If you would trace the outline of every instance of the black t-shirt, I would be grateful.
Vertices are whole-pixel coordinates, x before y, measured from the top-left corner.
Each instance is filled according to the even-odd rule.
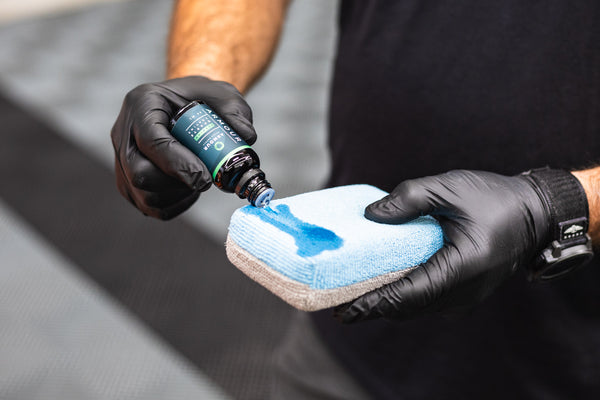
[[[368,183],[389,191],[402,180],[463,168],[511,174],[546,165],[565,168],[590,167],[600,159],[600,2],[563,0],[379,1],[343,0],[340,13],[340,31],[330,110],[331,185]],[[332,319],[330,310],[314,314],[319,333],[349,370],[377,398],[401,399],[508,398],[600,398],[600,264],[596,261],[566,278],[552,283],[527,283],[524,272],[518,272],[469,316],[450,320],[436,315],[395,323],[380,320],[345,326]]]

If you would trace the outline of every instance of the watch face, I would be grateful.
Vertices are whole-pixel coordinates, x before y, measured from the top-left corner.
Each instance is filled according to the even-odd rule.
[[[593,252],[585,250],[575,251],[570,254],[565,255],[553,263],[547,264],[545,268],[539,271],[538,272],[540,280],[549,280],[558,278],[585,264],[593,258]]]

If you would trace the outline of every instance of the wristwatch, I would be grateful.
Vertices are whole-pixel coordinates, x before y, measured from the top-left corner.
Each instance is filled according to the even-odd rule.
[[[587,198],[585,192],[578,179],[566,170],[552,169],[546,167],[525,172],[523,174],[532,180],[539,187],[540,193],[548,205],[551,216],[550,236],[551,242],[537,257],[529,271],[529,280],[550,280],[561,277],[590,261],[593,257],[592,242],[588,234],[589,214]]]

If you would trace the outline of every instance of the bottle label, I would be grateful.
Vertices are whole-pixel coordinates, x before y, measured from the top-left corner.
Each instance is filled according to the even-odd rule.
[[[188,110],[178,118],[171,131],[172,135],[185,146],[198,156],[211,172],[214,180],[218,171],[225,162],[235,153],[241,149],[250,147],[244,140],[209,107],[205,104],[200,103]]]

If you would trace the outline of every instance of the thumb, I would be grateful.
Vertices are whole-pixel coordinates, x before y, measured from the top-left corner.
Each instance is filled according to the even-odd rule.
[[[408,222],[420,216],[430,213],[439,205],[432,195],[433,191],[429,188],[435,182],[431,182],[434,177],[428,177],[412,180],[408,180],[401,183],[390,194],[379,200],[369,205],[365,210],[365,217],[370,220],[381,223],[390,224],[399,224]]]
[[[215,100],[211,103],[207,103],[215,112],[227,122],[236,133],[250,145],[254,144],[257,139],[257,134],[252,122],[252,112],[249,106],[241,96],[225,99]]]
[[[442,309],[447,298],[447,294],[451,291],[459,277],[459,268],[456,264],[460,259],[456,248],[452,246],[444,246],[424,264],[416,268],[403,278],[366,294],[351,302],[336,308],[335,317],[342,322],[349,323],[378,318],[407,319]]]

